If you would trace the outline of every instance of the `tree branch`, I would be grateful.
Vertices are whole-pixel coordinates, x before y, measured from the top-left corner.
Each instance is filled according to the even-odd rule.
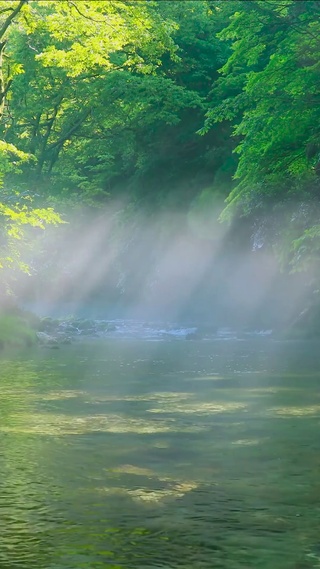
[[[3,25],[0,29],[0,38],[2,38],[10,25],[12,21],[15,17],[21,10],[24,5],[29,1],[27,0],[21,0],[16,8],[12,10],[11,14],[8,16]]]
[[[91,109],[87,109],[74,125],[63,135],[54,143],[51,144],[48,148],[49,151],[64,144],[72,135],[83,123],[91,112]]]
[[[94,18],[90,16],[83,14],[78,7],[75,2],[74,2],[70,0],[69,3],[72,6],[72,8],[73,6],[80,16],[88,20],[92,21],[96,23],[107,25],[112,29],[115,31],[117,31],[111,24],[107,22],[105,18],[101,20],[97,20]]]
[[[0,14],[2,14],[8,11],[12,11],[11,12],[14,10],[11,6],[10,8],[7,8],[0,11]]]

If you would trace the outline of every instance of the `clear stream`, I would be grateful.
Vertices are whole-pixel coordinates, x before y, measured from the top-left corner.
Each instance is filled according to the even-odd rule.
[[[275,569],[303,569],[320,566],[320,344],[312,342],[282,342],[258,337],[240,341],[171,339],[159,341],[116,339],[88,340],[54,350],[42,348],[0,355],[0,558],[1,569]]]

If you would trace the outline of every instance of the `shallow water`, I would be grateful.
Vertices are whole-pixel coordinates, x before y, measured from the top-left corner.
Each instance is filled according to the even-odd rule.
[[[181,569],[301,569],[320,566],[320,370],[320,348],[316,343],[276,342],[270,339],[255,338],[248,341],[149,341],[98,340],[62,347],[58,350],[36,349],[19,354],[2,353],[0,361],[0,565],[1,569]]]

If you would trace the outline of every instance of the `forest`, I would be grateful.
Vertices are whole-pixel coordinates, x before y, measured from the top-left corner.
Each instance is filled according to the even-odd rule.
[[[134,269],[136,255],[144,255],[149,265],[175,237],[176,217],[183,228],[192,225],[203,248],[218,249],[220,267],[227,254],[233,260],[251,252],[271,256],[280,282],[285,279],[285,289],[303,281],[303,300],[283,318],[287,323],[302,316],[314,333],[317,329],[320,237],[319,210],[320,184],[319,92],[320,4],[316,1],[275,0],[102,1],[69,0],[49,1],[0,1],[0,62],[1,302],[3,307],[29,295],[33,289],[45,290],[47,282],[62,286],[59,277],[70,261],[60,258],[67,241],[70,256],[81,253],[79,235],[98,220],[104,236],[94,255],[102,257],[101,250],[116,242],[119,251],[110,261],[106,288],[102,291],[112,299],[130,298],[146,279],[145,268]],[[69,276],[66,295],[72,296],[87,267]],[[147,237],[138,227],[142,216],[149,220]],[[214,294],[223,287],[223,272]],[[141,246],[144,239],[155,244],[148,248]],[[212,291],[209,278],[206,292],[208,300]]]
[[[0,569],[320,569],[320,437],[320,0],[0,0]]]

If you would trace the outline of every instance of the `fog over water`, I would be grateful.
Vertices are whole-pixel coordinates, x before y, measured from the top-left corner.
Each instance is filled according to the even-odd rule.
[[[217,327],[221,326],[271,328],[288,323],[304,306],[304,298],[308,289],[310,276],[298,274],[285,276],[271,247],[265,241],[260,227],[251,230],[249,224],[229,225],[218,221],[218,212],[192,212],[188,214],[169,213],[125,215],[118,204],[96,214],[73,216],[67,224],[54,229],[50,228],[39,241],[39,252],[31,260],[34,270],[33,276],[23,278],[18,287],[28,307],[43,315],[62,316],[74,314],[84,317],[137,319],[186,323],[209,323]]]
[[[70,342],[29,347],[14,355],[1,352],[2,388],[0,430],[3,450],[0,463],[5,475],[0,483],[0,508],[7,514],[0,524],[3,538],[0,550],[0,565],[11,569],[12,564],[27,569],[74,569],[107,566],[117,569],[197,568],[246,569],[250,567],[286,569],[319,568],[319,528],[318,488],[319,358],[318,341],[282,341],[271,330],[289,324],[306,302],[310,276],[282,274],[273,250],[247,226],[221,224],[204,216],[163,215],[126,217],[116,209],[78,218],[56,230],[50,229],[38,243],[38,253],[30,260],[35,274],[18,281],[24,304],[38,314],[62,318],[58,321],[42,320],[49,326],[43,334],[71,334]]]

